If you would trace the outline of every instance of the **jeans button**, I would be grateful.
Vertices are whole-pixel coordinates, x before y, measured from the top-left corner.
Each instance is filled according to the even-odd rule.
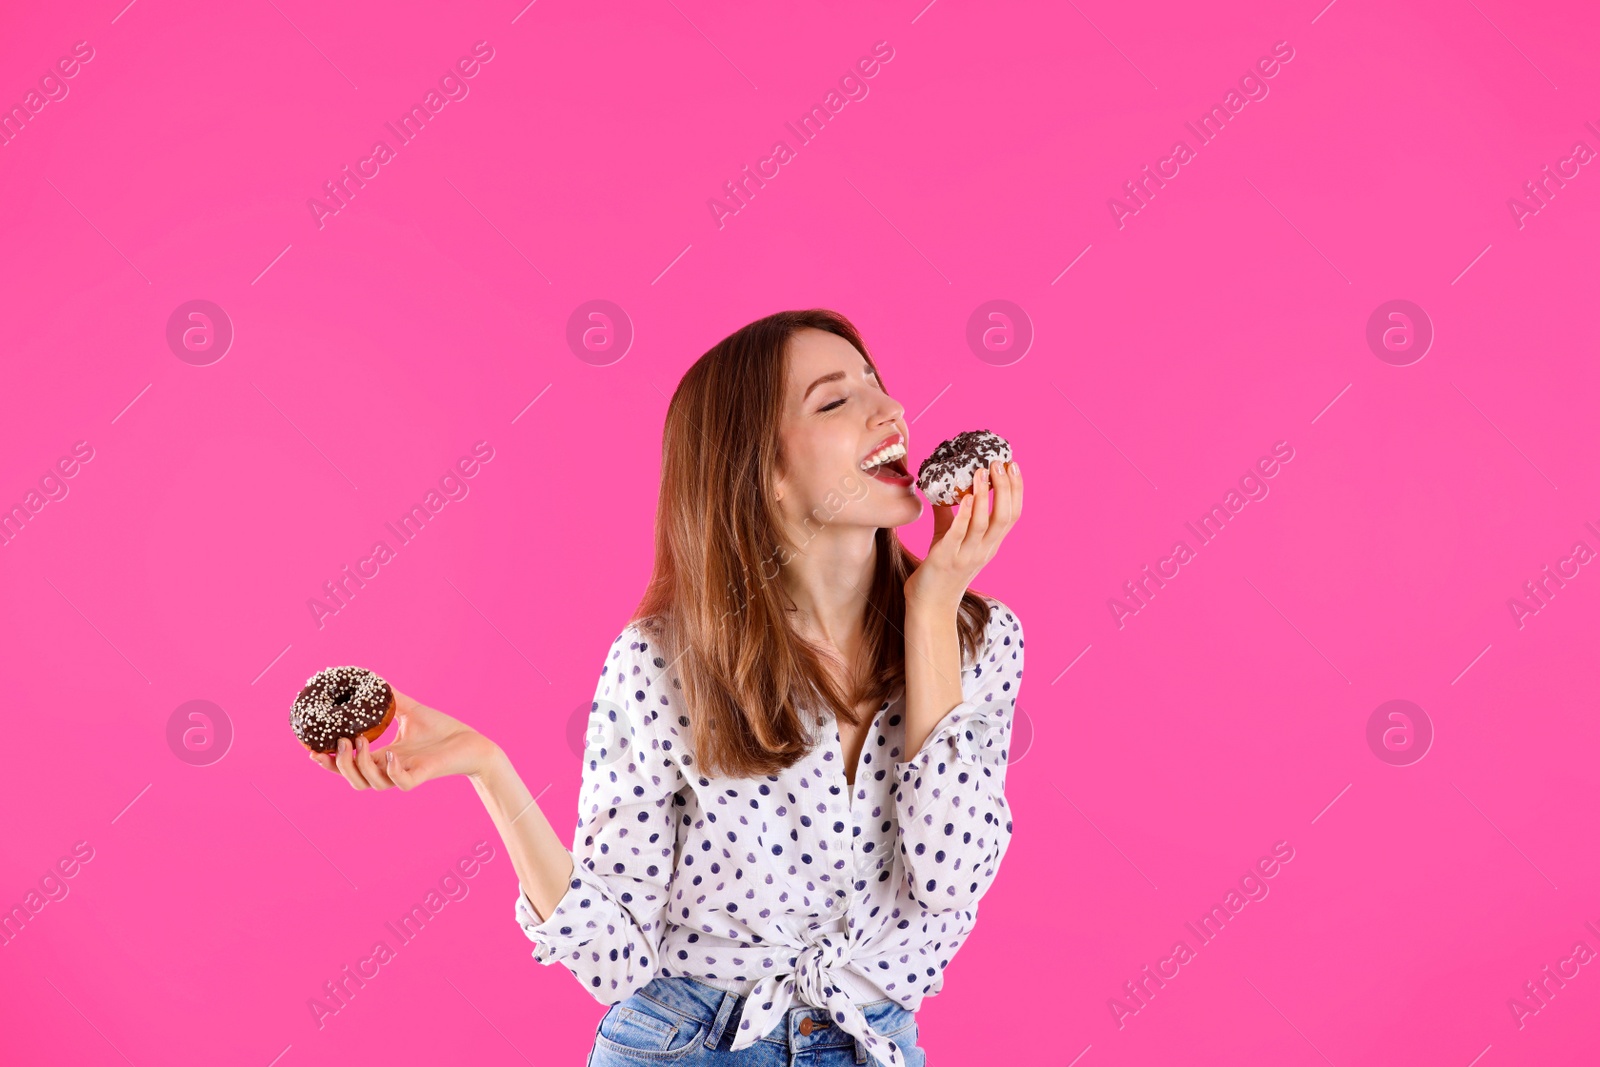
[[[809,1036],[812,1031],[814,1023],[812,1017],[806,1016],[801,1022],[799,1026],[799,1031],[802,1036]]]

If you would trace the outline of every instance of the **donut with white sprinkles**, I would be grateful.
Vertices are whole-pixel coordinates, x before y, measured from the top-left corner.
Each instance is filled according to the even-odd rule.
[[[395,700],[392,686],[375,673],[357,666],[338,666],[323,669],[310,678],[295,700],[291,710],[291,725],[297,738],[311,751],[327,753],[336,751],[340,737],[354,739],[364,735],[370,743],[380,737],[394,716]]]
[[[976,472],[996,460],[1004,464],[1013,459],[1011,447],[1005,439],[987,430],[976,430],[961,433],[939,444],[921,464],[918,471],[918,485],[932,503],[948,506],[957,504],[961,497],[971,492]]]

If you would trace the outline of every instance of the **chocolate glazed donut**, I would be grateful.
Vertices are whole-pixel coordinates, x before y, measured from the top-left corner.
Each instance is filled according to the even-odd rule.
[[[1012,459],[1011,447],[1006,440],[987,430],[966,431],[938,445],[918,468],[918,484],[929,500],[938,505],[955,505],[961,497],[971,492],[976,472],[996,459],[1005,464]]]
[[[356,738],[364,735],[369,743],[380,737],[394,716],[395,704],[393,690],[385,680],[372,672],[356,666],[337,666],[323,669],[311,678],[296,698],[291,709],[291,725],[299,741],[312,751],[327,753],[336,751],[340,737]]]

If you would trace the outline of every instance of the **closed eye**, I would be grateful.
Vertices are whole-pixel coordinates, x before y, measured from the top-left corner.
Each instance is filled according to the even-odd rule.
[[[819,413],[829,411],[845,403],[848,397],[846,397],[823,406],[818,409]],[[878,377],[876,371],[869,367],[866,370],[866,376],[876,384]]]

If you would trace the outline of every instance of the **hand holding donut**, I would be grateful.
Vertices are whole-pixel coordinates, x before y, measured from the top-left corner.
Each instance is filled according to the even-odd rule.
[[[1023,488],[1019,465],[996,460],[974,472],[970,492],[964,492],[954,506],[935,503],[934,536],[927,556],[907,580],[904,590],[908,604],[929,603],[954,610],[978,572],[990,561],[1021,513]],[[990,504],[991,481],[995,499],[992,510]]]
[[[393,785],[407,791],[429,780],[455,774],[477,775],[487,768],[498,747],[486,737],[460,721],[394,690],[397,738],[390,744],[374,751],[365,736],[358,736],[353,744],[348,737],[339,738],[337,754],[310,751],[310,758],[331,772],[344,775],[354,789],[386,789]]]

